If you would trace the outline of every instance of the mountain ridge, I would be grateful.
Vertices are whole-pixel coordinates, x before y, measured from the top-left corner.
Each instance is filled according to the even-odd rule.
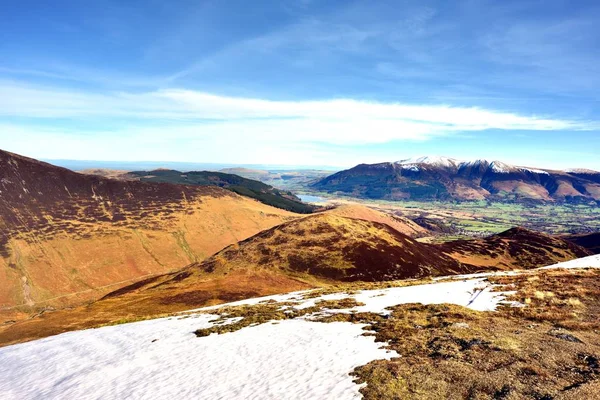
[[[0,311],[10,310],[11,315],[28,312],[33,308],[79,304],[115,289],[112,285],[139,279],[144,276],[171,271],[191,262],[199,261],[228,245],[300,215],[266,205],[216,186],[196,186],[134,181],[122,181],[78,173],[30,158],[0,150],[0,277]]]
[[[350,169],[338,172],[313,183],[311,188],[332,193],[340,193],[363,198],[395,200],[474,200],[560,202],[600,202],[600,172],[588,170],[567,170],[563,171],[511,165],[500,161],[490,161],[482,159],[470,161],[461,161],[447,157],[433,156],[426,156],[401,160],[396,162],[387,162],[375,164],[360,164]]]
[[[182,172],[177,170],[165,169],[158,169],[149,171],[132,171],[124,175],[125,178],[137,179],[144,182],[159,182],[172,183],[186,185],[196,185],[217,186],[231,191],[241,195],[253,198],[265,204],[293,212],[304,214],[312,213],[316,209],[314,206],[304,203],[291,192],[278,189],[272,186],[256,180],[246,178],[235,174],[222,172],[210,171],[196,171]]]

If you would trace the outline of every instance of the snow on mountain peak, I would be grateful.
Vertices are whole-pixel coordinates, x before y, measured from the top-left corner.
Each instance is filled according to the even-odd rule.
[[[414,157],[398,161],[397,164],[403,165],[420,164],[425,164],[437,166],[448,167],[455,167],[458,165],[458,161],[456,159],[440,156],[423,156],[419,157]]]
[[[532,173],[545,175],[549,175],[549,173],[547,171],[533,168],[521,167],[520,169],[523,171],[531,172]]]
[[[509,173],[514,167],[508,164],[504,163],[500,161],[493,161],[490,165],[490,167],[494,173]]]
[[[482,165],[488,165],[489,163],[487,160],[483,159],[475,159],[477,160],[467,161],[461,162],[459,166],[462,168],[471,167],[478,167]]]
[[[570,168],[572,169],[568,169],[564,170],[564,172],[569,173],[590,174],[600,174],[600,172],[594,170],[582,168]]]

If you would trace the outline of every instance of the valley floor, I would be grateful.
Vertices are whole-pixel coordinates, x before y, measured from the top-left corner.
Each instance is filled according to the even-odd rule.
[[[311,197],[320,197],[319,205],[328,206],[343,204],[362,204],[391,214],[395,214],[412,219],[420,219],[431,227],[440,229],[435,240],[449,240],[488,236],[518,226],[550,234],[568,234],[597,232],[600,228],[600,206],[588,204],[565,204],[553,203],[525,204],[479,201],[448,202],[438,201],[392,201],[363,199],[320,192],[307,192]]]
[[[468,398],[461,390],[473,390],[471,398],[575,398],[599,393],[596,379],[600,374],[600,342],[597,328],[599,274],[588,267],[600,267],[600,256],[593,256],[544,269],[442,278],[430,283],[414,281],[384,284],[378,288],[334,293],[326,289],[253,299],[181,313],[172,317],[73,332],[0,349],[0,396],[4,399],[103,398],[317,399],[388,398]],[[552,371],[569,365],[557,365],[539,359],[547,356],[573,365],[570,371]],[[469,371],[474,368],[492,368],[484,375]],[[540,383],[541,387],[526,384],[528,379]],[[553,356],[541,354],[545,345]],[[452,385],[462,384],[460,391]],[[535,347],[535,355],[527,349]]]

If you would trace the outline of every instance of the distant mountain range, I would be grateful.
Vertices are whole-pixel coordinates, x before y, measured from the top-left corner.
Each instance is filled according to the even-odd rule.
[[[600,172],[583,169],[575,169],[560,171],[511,165],[498,161],[479,160],[469,161],[460,161],[452,158],[427,156],[377,164],[361,164],[347,170],[341,171],[317,181],[311,185],[315,189],[332,193],[336,192],[363,198],[394,200],[488,200],[521,202],[532,201],[559,202],[600,202]]]

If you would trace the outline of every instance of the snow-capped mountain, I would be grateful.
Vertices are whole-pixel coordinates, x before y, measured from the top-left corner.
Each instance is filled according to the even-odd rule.
[[[433,166],[450,168],[457,167],[459,164],[461,162],[455,159],[441,156],[423,156],[419,157],[415,157],[398,161],[395,163],[400,165],[404,165],[425,164]]]
[[[317,189],[332,192],[352,193],[366,198],[399,200],[404,199],[445,200],[480,200],[487,199],[507,201],[564,201],[571,202],[600,201],[600,172],[578,169],[559,171],[513,165],[497,160],[491,161],[480,159],[464,161],[442,156],[420,156],[387,163],[373,164],[361,164],[351,169],[342,171],[320,180],[313,185]]]

